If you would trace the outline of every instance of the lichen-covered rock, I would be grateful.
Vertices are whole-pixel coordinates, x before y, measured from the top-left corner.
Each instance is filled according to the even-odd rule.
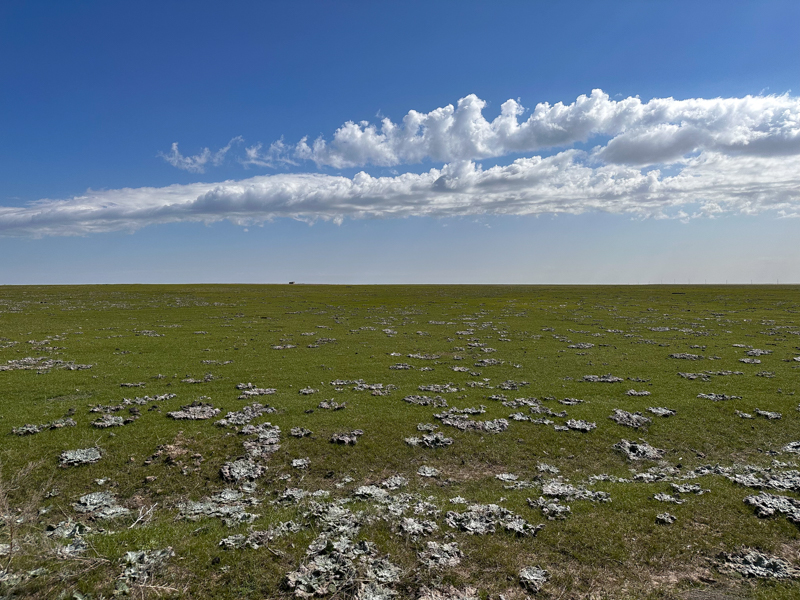
[[[21,426],[12,428],[12,434],[20,436],[31,435],[39,433],[45,429],[44,425],[26,424]]]
[[[651,395],[651,391],[644,390],[638,391],[634,389],[628,389],[625,395],[637,397],[642,397]]]
[[[125,582],[140,585],[144,585],[151,582],[157,571],[163,568],[166,563],[174,554],[170,546],[162,550],[144,551],[127,551],[123,561],[124,568],[118,579],[125,581]]]
[[[77,424],[72,418],[66,417],[64,418],[60,418],[48,423],[40,424],[28,424],[18,427],[12,428],[12,433],[20,436],[36,434],[49,429],[60,429],[66,427],[75,427]]]
[[[227,413],[226,417],[216,422],[215,424],[222,427],[230,426],[237,427],[246,425],[254,419],[262,415],[276,412],[276,409],[267,405],[263,405],[259,403],[252,403],[254,404],[243,407],[242,410]]]
[[[430,392],[439,394],[442,393],[454,393],[459,391],[458,387],[451,383],[447,383],[445,384],[438,384],[422,385],[418,386],[418,390],[425,392]]]
[[[104,414],[102,417],[96,420],[91,423],[93,427],[100,428],[107,428],[121,426],[125,425],[125,420],[123,417]]]
[[[663,493],[658,493],[654,494],[653,498],[659,502],[663,502],[677,504],[682,504],[686,501],[678,498],[669,494],[661,492]]]
[[[383,383],[379,383],[369,384],[362,380],[356,380],[352,391],[370,391],[373,396],[384,396],[397,389],[395,385],[391,384],[384,385]],[[429,368],[424,370],[430,370]]]
[[[256,439],[251,439],[243,442],[243,447],[250,457],[255,458],[267,459],[280,448],[280,428],[269,423],[264,423],[257,426],[247,425],[240,430],[240,434],[247,435],[257,435]]]
[[[376,544],[365,541],[353,542],[351,538],[358,533],[358,520],[349,510],[331,504],[313,505],[307,517],[316,521],[321,534],[311,542],[306,553],[308,559],[294,571],[287,574],[285,584],[299,599],[340,593],[347,597],[361,598],[365,600],[376,600],[394,595],[387,586],[398,581],[401,570],[387,559],[378,555]]]
[[[767,411],[756,408],[754,411],[755,414],[761,416],[770,420],[778,420],[782,418],[782,414],[778,412]]]
[[[635,428],[645,427],[650,424],[652,420],[638,412],[632,413],[619,409],[614,409],[612,415],[608,418],[620,425]]]
[[[238,534],[224,538],[219,542],[219,546],[226,549],[233,549],[250,548],[256,550],[261,547],[266,545],[279,538],[291,533],[296,533],[302,530],[303,526],[291,520],[289,521],[280,523],[276,526],[263,531],[252,531],[246,535]]]
[[[674,483],[670,485],[676,493],[682,494],[686,494],[693,493],[691,494],[701,495],[705,493],[709,493],[711,490],[702,488],[699,484],[676,484]]]
[[[456,542],[440,544],[434,541],[430,541],[426,543],[426,549],[418,553],[418,557],[424,566],[430,569],[445,568],[457,566],[461,561],[463,554],[458,547]]]
[[[668,417],[676,415],[676,411],[663,407],[650,407],[646,410],[651,413],[657,416],[664,417]]]
[[[446,437],[440,432],[435,432],[437,433],[426,434],[421,437],[413,437],[405,438],[406,443],[413,446],[423,446],[429,448],[442,448],[453,444],[453,439]]]
[[[66,521],[62,521],[55,525],[51,525],[47,526],[45,536],[60,539],[71,539],[76,537],[80,537],[91,532],[91,528],[82,523],[73,521],[72,518]]]
[[[479,368],[491,366],[495,366],[504,364],[504,361],[492,358],[485,359],[481,359],[474,363],[474,366]]]
[[[201,501],[189,501],[179,505],[179,517],[191,521],[196,521],[202,518],[219,518],[229,527],[250,523],[256,519],[257,515],[245,511],[245,506],[257,504],[256,500],[246,498],[242,493],[235,490],[226,489]]]
[[[411,404],[415,404],[420,406],[447,407],[448,405],[446,400],[440,396],[431,397],[423,395],[410,395],[403,398],[404,401]]]
[[[332,435],[329,442],[344,445],[355,445],[357,442],[359,437],[364,434],[363,430],[357,429],[350,432],[338,433]]]
[[[220,469],[220,474],[224,480],[231,482],[237,482],[243,479],[250,480],[254,480],[262,476],[266,469],[262,466],[249,459],[241,458],[234,461],[225,463]]]
[[[761,471],[761,477],[755,473],[749,473],[727,474],[728,479],[736,483],[747,487],[772,489],[780,491],[800,491],[800,471],[794,470],[769,472],[770,471]]]
[[[296,504],[308,496],[308,492],[299,488],[286,488],[274,502],[277,504]]]
[[[782,450],[785,452],[800,454],[800,440],[795,442],[791,442],[783,447]]]
[[[0,371],[27,370],[36,370],[42,373],[47,372],[54,368],[59,368],[67,370],[83,370],[92,368],[93,364],[77,364],[73,361],[65,361],[41,356],[43,357],[27,357],[20,359],[9,360],[5,365],[0,365]]]
[[[312,431],[303,427],[292,427],[289,434],[293,437],[300,438],[311,436],[313,433]]]
[[[319,409],[336,411],[345,409],[347,406],[346,402],[340,403],[332,399],[320,402],[317,407]]]
[[[748,356],[755,357],[767,355],[772,354],[772,350],[767,350],[755,348],[748,350],[744,353]]]
[[[266,395],[273,395],[278,391],[273,388],[257,388],[251,383],[247,384],[238,384],[236,387],[242,392],[237,399],[244,400],[254,397]],[[249,387],[239,387],[243,385],[251,386]]]
[[[413,536],[425,536],[433,534],[438,530],[438,526],[434,521],[417,519],[408,517],[405,517],[400,520],[399,526],[402,533]]]
[[[354,597],[354,600],[393,600],[397,596],[397,592],[376,582],[370,581],[363,583],[361,583]]]
[[[660,460],[664,456],[666,451],[651,446],[647,443],[643,441],[633,442],[623,439],[612,447],[623,453],[631,460]]]
[[[544,584],[549,580],[550,577],[549,572],[539,567],[529,566],[523,568],[519,574],[520,584],[527,590],[535,594],[539,592]]]
[[[515,421],[531,421],[530,417],[520,412],[518,412],[510,414],[508,418]]]
[[[434,589],[422,588],[419,593],[417,600],[479,600],[480,596],[476,588],[468,587],[462,589],[458,589],[450,586],[443,589]]]
[[[80,497],[79,501],[72,505],[74,509],[78,512],[90,515],[92,518],[105,519],[110,519],[126,515],[130,513],[128,509],[118,505],[113,495],[107,492],[94,492]]]
[[[790,522],[800,524],[800,501],[790,497],[770,494],[766,492],[761,492],[760,494],[746,497],[744,503],[754,507],[756,516],[760,518],[764,518],[773,516],[777,513],[785,514]]]
[[[202,420],[211,419],[221,412],[221,409],[215,408],[210,404],[196,401],[191,404],[182,406],[180,411],[167,412],[167,416],[177,420]]]
[[[584,432],[589,432],[593,430],[597,427],[596,423],[583,420],[570,419],[566,421],[566,427],[573,430]]]
[[[485,413],[486,408],[484,405],[479,408],[469,408],[461,409],[451,408],[441,413],[434,414],[434,417],[439,420],[445,425],[451,426],[463,431],[477,431],[494,434],[503,432],[507,429],[509,424],[506,419],[498,419],[483,421],[472,420],[469,415]]]
[[[737,396],[724,394],[710,393],[701,393],[696,397],[703,399],[708,399],[714,401],[726,401],[736,399],[741,399],[741,396]]]
[[[607,492],[597,491],[590,491],[583,487],[577,487],[558,479],[554,479],[543,483],[542,490],[543,495],[547,496],[563,498],[569,501],[580,500],[589,500],[595,502],[611,502],[610,496]]]
[[[481,535],[495,532],[498,527],[522,536],[535,536],[542,526],[534,526],[511,511],[494,504],[473,504],[463,513],[448,511],[445,519],[448,526],[475,535]]]
[[[60,457],[60,466],[65,467],[96,463],[103,457],[100,449],[93,447],[94,448],[89,448],[63,451]]]
[[[440,471],[432,467],[427,466],[423,465],[416,471],[419,476],[430,478],[438,477],[440,475]]]
[[[400,475],[395,475],[388,478],[381,483],[383,487],[389,490],[396,490],[402,487],[407,486],[409,482],[408,479]]]
[[[624,379],[610,374],[606,374],[601,376],[595,375],[586,375],[581,379],[585,382],[595,382],[610,383],[623,382]]]
[[[656,519],[657,524],[663,524],[667,525],[672,524],[678,519],[673,515],[667,512],[657,514]]]
[[[739,572],[746,577],[783,579],[797,578],[800,572],[783,559],[766,555],[756,550],[750,550],[735,554],[721,553],[720,558],[723,569]]]
[[[380,487],[371,485],[359,486],[353,493],[354,497],[361,500],[375,500],[379,502],[383,502],[387,500],[389,496],[388,492],[384,489]]]

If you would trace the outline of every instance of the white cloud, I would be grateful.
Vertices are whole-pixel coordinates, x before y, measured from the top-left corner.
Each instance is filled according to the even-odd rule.
[[[734,213],[753,214],[770,211],[779,216],[800,216],[800,158],[792,155],[763,156],[752,154],[728,155],[718,152],[705,152],[684,160],[681,172],[670,176],[625,165],[593,165],[586,152],[568,150],[549,157],[520,158],[509,165],[484,169],[470,161],[459,161],[419,174],[407,173],[389,177],[373,177],[363,171],[351,178],[319,174],[282,174],[209,184],[175,185],[163,188],[144,188],[94,191],[66,200],[42,200],[23,207],[0,207],[0,235],[79,235],[94,232],[135,229],[154,224],[184,221],[212,222],[225,219],[244,226],[286,217],[308,221],[419,216],[457,216],[486,214],[529,215],[599,211],[643,217],[668,218],[700,217]]]
[[[0,207],[0,235],[79,235],[99,231],[132,230],[153,224],[187,221],[212,222],[225,219],[246,226],[282,217],[307,221],[418,216],[458,216],[488,214],[529,215],[598,211],[642,217],[687,219],[769,211],[778,216],[800,216],[800,99],[788,95],[686,100],[656,99],[643,103],[637,97],[614,101],[597,89],[569,105],[538,104],[526,120],[519,121],[524,109],[514,99],[503,103],[500,115],[490,122],[483,117],[484,102],[472,94],[453,105],[425,113],[409,112],[399,125],[385,118],[379,128],[367,123],[349,123],[338,129],[331,142],[303,140],[294,148],[279,140],[264,150],[261,144],[246,147],[242,165],[275,167],[291,164],[293,156],[337,167],[370,164],[389,166],[430,159],[446,163],[421,174],[399,173],[379,178],[362,171],[351,178],[317,173],[287,173],[227,182],[99,191],[64,200],[41,200],[22,207]],[[485,169],[473,160],[572,144],[601,135],[609,141],[586,152],[570,148],[547,157],[533,156]],[[207,165],[220,164],[241,136],[214,153],[207,149],[194,156],[182,156],[176,143],[164,159],[182,169],[200,173]]]
[[[291,165],[296,166],[297,162],[290,157],[291,153],[291,148],[284,143],[282,139],[271,144],[267,151],[262,152],[263,144],[259,143],[249,147],[245,148],[245,157],[238,160],[246,167],[253,166],[260,166],[272,168],[282,165]]]
[[[209,148],[205,148],[198,154],[191,156],[185,156],[179,151],[177,142],[174,142],[169,153],[159,152],[159,156],[174,167],[194,173],[203,173],[207,164],[217,166],[222,163],[226,155],[233,145],[243,141],[242,136],[238,136],[231,139],[227,145],[212,153]]]
[[[339,168],[373,165],[384,166],[417,163],[427,158],[437,162],[472,160],[565,147],[600,136],[612,137],[611,143],[597,151],[596,159],[619,164],[646,165],[673,161],[686,154],[705,150],[731,154],[753,154],[765,156],[800,153],[800,99],[788,95],[676,100],[672,98],[653,99],[647,102],[631,97],[616,101],[597,88],[588,96],[582,95],[569,105],[538,103],[526,120],[519,120],[526,111],[517,100],[508,100],[501,105],[500,115],[490,122],[482,115],[487,103],[473,94],[459,100],[456,107],[450,105],[424,113],[412,110],[398,124],[385,117],[380,124],[347,122],[336,131],[330,141],[319,138],[310,143],[305,137],[294,148],[295,157],[313,161],[318,165]]]

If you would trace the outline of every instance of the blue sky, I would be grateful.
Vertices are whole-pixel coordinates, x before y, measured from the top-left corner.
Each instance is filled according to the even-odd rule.
[[[0,283],[227,282],[424,283],[595,283],[800,281],[800,39],[798,2],[452,2],[132,3],[8,1],[0,9],[0,254]],[[415,130],[404,117],[417,110]]]

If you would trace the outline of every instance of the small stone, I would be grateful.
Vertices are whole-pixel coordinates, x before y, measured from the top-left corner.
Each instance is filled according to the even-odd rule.
[[[676,520],[675,516],[667,512],[661,513],[656,516],[656,522],[659,524],[667,524],[665,525],[673,524]]]
[[[417,470],[417,474],[422,477],[431,478],[440,476],[440,471],[432,467],[426,466],[422,466]]]
[[[523,567],[519,574],[520,584],[527,590],[535,594],[539,592],[544,584],[549,580],[550,576],[547,570],[535,566]]]

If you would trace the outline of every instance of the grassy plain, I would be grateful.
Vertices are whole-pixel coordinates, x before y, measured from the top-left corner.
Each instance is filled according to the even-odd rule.
[[[144,583],[128,588],[137,597],[248,598],[294,597],[284,578],[307,560],[307,548],[318,533],[305,499],[297,504],[272,504],[286,488],[330,492],[328,502],[351,497],[355,489],[401,474],[410,481],[402,491],[421,495],[439,508],[438,530],[426,538],[402,534],[378,503],[353,499],[346,507],[366,514],[356,539],[369,540],[402,571],[391,587],[401,599],[418,597],[423,589],[470,590],[481,598],[521,598],[532,593],[519,586],[520,568],[539,565],[551,575],[537,598],[797,598],[800,586],[792,580],[748,579],[720,568],[720,555],[752,548],[800,566],[798,527],[781,515],[761,519],[743,500],[759,491],[714,474],[695,479],[709,493],[683,495],[684,504],[663,504],[652,497],[702,464],[791,471],[796,456],[781,449],[800,438],[800,361],[800,287],[639,286],[635,287],[195,285],[165,286],[0,287],[0,366],[27,357],[45,357],[93,367],[0,371],[0,450],[3,515],[0,596],[37,598],[108,597],[126,590],[118,585],[126,551],[172,548],[174,556]],[[280,426],[280,449],[262,462],[267,472],[256,481],[256,522],[229,528],[218,519],[180,520],[180,505],[233,486],[219,476],[223,463],[243,456],[242,436],[213,422],[253,401],[267,403],[278,410],[254,420]],[[514,420],[499,434],[449,428],[432,417],[443,409],[403,402],[410,395],[443,396],[450,407],[486,407],[475,419],[500,419],[519,411],[487,397],[501,393],[509,399],[534,397],[553,411],[598,424],[592,432],[560,431],[550,425]],[[474,536],[446,525],[445,512],[466,510],[449,499],[459,496],[472,503],[497,504],[544,528],[536,536],[520,537],[506,531]],[[540,470],[540,463],[556,467],[565,481],[610,494],[611,502],[573,501],[567,519],[550,520],[526,501],[540,497],[542,483],[557,476]],[[119,404],[123,398],[171,393],[177,397],[143,405],[138,419],[122,427],[95,429],[91,406]],[[222,549],[220,539],[293,519],[305,527],[258,549]],[[131,514],[104,522],[76,512],[72,505],[85,493],[109,490]],[[57,549],[67,542],[47,536],[47,526],[71,519],[89,524],[85,552],[62,558]],[[417,556],[429,540],[456,542],[464,555],[459,565],[440,569],[423,568]],[[661,461],[631,461],[612,447],[623,439],[644,441],[667,452]],[[223,411],[212,420],[176,421],[165,415],[200,398]],[[420,435],[417,423],[434,423],[454,443],[438,449],[409,446],[403,439]],[[96,464],[62,468],[58,456],[66,450],[99,447],[104,455]],[[71,413],[77,425],[20,437],[11,428],[49,422]],[[638,431],[608,419],[616,408],[649,416],[653,423]],[[397,386],[385,396],[330,383],[338,379]],[[277,389],[276,394],[239,401],[238,383]],[[330,443],[331,434],[359,428],[365,432],[354,447]],[[630,480],[655,466],[659,481],[587,481],[602,474]],[[495,475],[513,473],[532,487],[512,490]],[[452,383],[459,391],[437,394],[418,390],[418,385]],[[741,418],[734,411],[754,414],[755,408],[782,413],[781,419]],[[753,348],[767,350],[757,365],[739,362]],[[588,383],[583,376],[613,374],[624,382]],[[338,411],[318,409],[318,403],[331,398],[348,406]],[[646,412],[648,407],[668,407],[677,413],[665,419]],[[289,430],[300,425],[314,431],[311,437],[291,438]],[[678,519],[671,525],[657,524],[655,515],[668,511]],[[416,475],[423,464],[441,471],[436,479]],[[722,401],[698,398],[701,392],[741,397]],[[741,372],[688,379],[677,373]],[[357,588],[343,585],[331,597],[348,597]],[[497,386],[508,380],[530,384],[504,391]],[[292,459],[309,458],[308,469],[291,468]],[[697,360],[668,358],[677,352],[703,356]],[[479,368],[475,363],[489,357],[503,363]],[[171,449],[148,464],[144,461],[168,445]],[[575,406],[558,403],[566,397],[585,401]],[[628,396],[630,389],[652,392],[649,396]],[[298,393],[306,386],[320,390],[310,396]],[[399,362],[413,366],[407,370],[389,369]]]

